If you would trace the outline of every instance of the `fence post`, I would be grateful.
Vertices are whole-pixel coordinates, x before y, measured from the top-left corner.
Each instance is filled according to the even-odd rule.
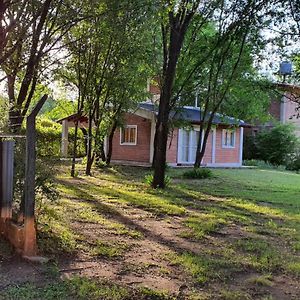
[[[25,198],[24,221],[24,247],[23,256],[35,256],[37,253],[36,235],[35,220],[35,182],[36,160],[36,117],[38,113],[44,104],[47,99],[48,95],[44,95],[39,101],[33,110],[27,118],[26,129],[26,156],[25,177],[25,181],[24,194]]]
[[[13,187],[14,165],[14,141],[1,141],[1,198],[1,219],[12,219],[12,211],[13,191]]]

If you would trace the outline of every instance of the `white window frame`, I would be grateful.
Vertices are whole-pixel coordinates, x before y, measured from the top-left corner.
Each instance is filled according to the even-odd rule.
[[[234,129],[223,129],[222,132],[222,148],[227,148],[231,149],[235,148],[236,142],[236,130]],[[233,137],[233,145],[226,145],[225,142],[225,138],[226,132],[228,133],[232,133],[234,134]]]
[[[137,125],[126,125],[122,128],[120,128],[120,145],[133,145],[131,146],[137,145]],[[134,143],[128,142],[122,142],[122,138],[123,132],[124,129],[128,129],[126,128],[135,128],[135,141]]]

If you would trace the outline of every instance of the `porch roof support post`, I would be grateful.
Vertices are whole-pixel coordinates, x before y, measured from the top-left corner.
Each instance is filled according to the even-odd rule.
[[[68,155],[68,135],[69,127],[68,120],[63,120],[62,123],[62,137],[61,152],[61,156],[63,157],[67,157]]]
[[[242,127],[240,127],[240,143],[239,148],[240,146],[239,151],[239,163],[241,167],[243,163],[243,142],[244,132],[244,128]]]
[[[215,164],[216,162],[216,141],[217,129],[215,128],[213,128],[212,133],[212,164]]]

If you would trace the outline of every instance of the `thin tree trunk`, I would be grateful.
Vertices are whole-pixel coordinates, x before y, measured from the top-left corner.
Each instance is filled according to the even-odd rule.
[[[115,120],[114,122],[110,132],[108,140],[108,150],[106,158],[106,163],[109,167],[111,161],[113,146],[113,140],[114,134],[116,130],[117,126],[117,122]]]
[[[88,140],[87,139],[88,133],[86,129],[84,128],[80,128],[82,132],[84,137],[84,141]],[[88,151],[87,147],[87,143],[85,141],[84,143],[85,155],[87,155],[87,151]]]
[[[88,132],[87,149],[87,157],[86,172],[85,172],[87,176],[90,176],[91,174],[91,170],[94,158],[94,155],[92,155],[92,122],[93,124],[92,116],[92,112],[90,109],[89,115]]]
[[[203,143],[202,140],[203,133],[200,133],[197,150],[196,156],[196,160],[194,166],[194,168],[199,168],[203,159],[205,152],[207,144],[208,137],[211,130],[211,126],[212,124],[210,123],[205,130],[203,139]],[[198,147],[199,147],[199,151],[198,152]],[[199,146],[200,145],[200,148]]]
[[[73,153],[72,158],[71,175],[73,177],[75,177],[75,168],[76,164],[77,148],[78,131],[78,122],[79,124],[78,119],[75,123],[75,131],[74,138]]]
[[[203,158],[203,156],[201,154],[202,149],[203,145],[202,143],[203,131],[203,126],[202,124],[204,123],[201,123],[200,128],[199,137],[199,141],[198,139],[197,143],[196,158],[195,159],[194,168],[199,168],[201,164],[201,162]]]

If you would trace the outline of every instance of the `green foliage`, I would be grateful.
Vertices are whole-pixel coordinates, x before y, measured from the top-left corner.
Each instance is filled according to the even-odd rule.
[[[70,115],[74,114],[76,110],[75,107],[75,103],[66,99],[59,99],[55,100],[51,98],[49,100],[48,99],[42,109],[41,114],[43,117],[56,121]]]
[[[287,170],[294,171],[300,171],[300,149],[298,144],[297,149],[288,159],[287,164],[286,166]]]
[[[194,168],[192,169],[187,171],[183,173],[182,177],[189,179],[204,179],[213,177],[213,174],[211,170],[207,168]]]
[[[263,131],[257,134],[256,140],[257,154],[258,158],[275,165],[282,165],[286,164],[289,155],[293,154],[294,151],[297,144],[297,138],[294,133],[294,129],[292,125],[288,124],[280,124],[271,129]]]
[[[4,97],[0,96],[0,132],[5,132],[7,131],[8,119],[8,106],[7,101]]]
[[[152,186],[154,176],[152,175],[154,174],[147,174],[146,176],[145,174],[144,181],[147,185]],[[165,175],[165,185],[166,187],[170,185],[171,183],[171,177],[170,177],[167,175]]]
[[[56,157],[56,158],[60,157],[61,151],[61,144],[62,126],[57,123],[45,118],[39,118],[36,123],[37,135],[37,155],[40,157]],[[85,155],[85,149],[83,133],[79,129],[78,134],[78,148],[77,153],[79,157]],[[74,138],[74,128],[70,128],[68,137],[69,141],[69,145],[68,152],[71,157]]]
[[[244,160],[248,161],[255,160],[258,158],[258,151],[256,143],[256,137],[252,135],[246,135],[248,134],[244,135],[243,148],[243,156]]]
[[[284,170],[285,168],[286,167],[282,165],[276,166],[271,164],[271,163],[261,160],[258,160],[252,159],[250,160],[244,160],[243,163],[244,166],[248,166],[257,167],[263,169],[271,169]]]

